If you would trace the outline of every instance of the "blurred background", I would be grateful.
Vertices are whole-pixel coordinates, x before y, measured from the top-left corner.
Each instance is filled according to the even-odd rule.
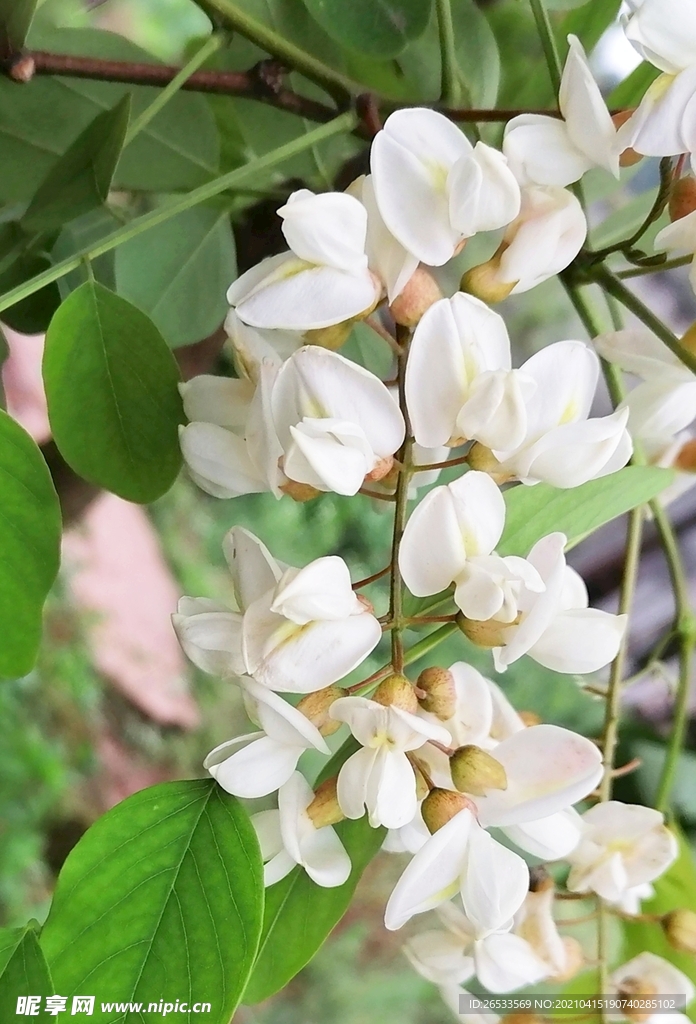
[[[367,498],[342,499],[332,494],[304,505],[263,495],[222,502],[204,495],[183,475],[168,495],[145,510],[96,490],[73,476],[52,446],[40,380],[42,339],[6,331],[10,354],[2,368],[7,407],[43,448],[59,490],[66,520],[63,568],[46,610],[46,636],[38,666],[28,677],[0,686],[0,926],[23,924],[31,916],[44,919],[56,875],[68,853],[96,817],[131,793],[160,781],[202,775],[201,760],[215,744],[248,728],[235,688],[196,672],[181,655],[168,619],[181,593],[231,599],[231,585],[221,553],[221,538],[235,522],[255,531],[279,558],[297,566],[321,554],[341,553],[357,580],[383,567],[391,520]],[[239,1022],[437,1024],[452,1019],[436,992],[412,972],[399,952],[403,936],[387,933],[381,924],[385,897],[402,866],[399,856],[382,855],[369,868],[351,910],[314,962],[269,1004],[238,1011]],[[620,764],[639,756],[641,768],[618,783],[619,799],[651,800],[669,730],[674,669],[669,648],[655,671],[640,674],[649,650],[671,621],[672,607],[668,577],[652,530],[648,527],[631,640],[631,671],[639,675],[627,692]],[[48,34],[56,26],[105,29],[123,36],[163,61],[179,64],[210,30],[206,16],[188,0],[45,0],[34,31]],[[302,180],[317,188],[342,187],[365,168],[364,153],[351,150],[292,170],[293,180],[275,179],[258,194],[244,197],[232,211],[238,271],[283,248],[275,208]],[[602,702],[573,681],[526,661],[508,671],[502,683],[516,707],[596,737],[601,729]],[[539,48],[527,5],[511,0],[479,0],[501,50],[502,68],[490,64],[488,76],[501,74],[499,106],[522,104],[530,65]],[[547,342],[585,336],[557,281],[503,305],[518,363]],[[598,247],[628,234],[649,207],[657,168],[638,165],[619,192],[600,175],[586,179]],[[241,101],[210,97],[229,160],[276,145],[285,115]],[[586,576],[593,602],[613,610],[621,573],[624,523],[614,522],[574,550],[570,561]],[[641,280],[643,296],[681,333],[696,317],[696,306],[683,271]],[[594,52],[595,69],[608,94],[639,62],[618,29],[609,29]],[[218,331],[176,350],[183,373],[232,372]],[[678,811],[692,840],[696,829],[696,738],[692,723],[690,746],[681,763],[676,794]],[[693,489],[671,506],[696,594],[696,493]],[[436,652],[439,664],[468,659],[492,676],[490,659],[458,638]],[[357,329],[346,352],[385,376],[389,373],[389,353],[364,351],[365,337]],[[399,74],[432,76],[427,51],[412,44],[400,59]],[[445,270],[442,285],[452,293],[463,265]],[[258,58],[245,43],[237,59],[247,68]],[[484,256],[476,241],[461,258],[472,264]],[[379,649],[357,678],[368,675],[384,661]],[[377,604],[383,598],[377,586],[371,593]],[[491,142],[499,129],[486,127]],[[236,271],[230,254],[230,281]]]

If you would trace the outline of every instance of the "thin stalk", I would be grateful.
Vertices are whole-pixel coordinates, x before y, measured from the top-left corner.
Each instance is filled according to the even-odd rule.
[[[436,0],[436,6],[439,35],[441,59],[441,101],[444,105],[455,107],[460,101],[460,88],[456,55],[455,37],[450,0]]]
[[[340,102],[344,102],[351,97],[363,91],[361,86],[247,13],[240,4],[227,0],[197,0],[198,4],[210,14],[217,15],[230,27],[290,68],[297,71],[326,90],[331,95]]]
[[[124,142],[124,148],[129,145],[139,132],[143,130],[163,108],[173,96],[177,94],[189,78],[204,64],[206,60],[222,46],[223,40],[219,34],[213,34],[187,63],[161,91],[150,105],[131,123],[126,134]]]
[[[81,250],[33,278],[0,296],[0,313],[81,266],[85,258],[94,259],[112,250],[123,243],[162,223],[192,207],[204,202],[227,190],[257,179],[260,173],[289,159],[323,141],[338,134],[351,131],[357,123],[357,114],[348,111],[322,126],[240,168],[234,170],[148,213],[129,222],[93,245]]]
[[[556,40],[551,22],[543,0],[529,0],[544,53],[549,73],[556,97],[559,93],[562,75],[562,66]]]
[[[396,491],[394,522],[391,555],[390,603],[389,610],[390,619],[394,624],[391,634],[392,661],[394,672],[402,673],[404,668],[403,629],[403,582],[399,566],[399,557],[401,541],[406,527],[411,457],[413,442],[405,395],[405,378],[410,336],[406,330],[399,328],[400,353],[398,360],[398,383],[399,403],[405,422],[406,430],[404,443],[398,457],[400,466]]]
[[[665,261],[654,265],[636,267],[618,272],[616,277],[622,280],[630,279],[651,274],[664,272],[691,264],[695,258],[691,255],[680,257]]]
[[[696,356],[681,345],[680,341],[658,317],[606,267],[602,266],[595,269],[593,275],[594,280],[602,286],[608,294],[613,296],[630,312],[645,324],[692,372],[696,374]]]
[[[630,237],[619,242],[589,254],[594,262],[600,262],[615,253],[632,249],[638,242],[651,225],[660,217],[668,202],[673,180],[671,159],[665,156],[660,163],[660,184],[653,205],[651,209],[639,227]]]

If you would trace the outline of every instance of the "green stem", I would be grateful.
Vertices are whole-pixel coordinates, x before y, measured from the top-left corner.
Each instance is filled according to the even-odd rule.
[[[696,356],[681,345],[680,341],[658,317],[607,268],[603,266],[596,268],[593,272],[593,278],[598,283],[611,295],[619,301],[623,306],[640,320],[680,359],[689,370],[696,374]]]
[[[651,209],[637,230],[629,238],[591,253],[592,262],[600,262],[615,253],[632,249],[652,224],[660,217],[668,202],[673,180],[671,158],[665,157],[660,162],[660,185]]]
[[[439,629],[430,634],[414,645],[405,653],[404,660],[404,665],[410,665],[426,655],[459,629],[455,621],[444,625]]]
[[[455,37],[450,0],[436,0],[436,7],[438,23],[441,58],[441,101],[444,105],[454,107],[460,102],[460,88],[456,55]]]
[[[650,504],[667,563],[675,599],[675,631],[679,641],[679,678],[676,696],[673,726],[665,760],[658,786],[656,808],[664,813],[668,809],[679,761],[684,744],[688,722],[688,706],[694,645],[696,641],[696,619],[691,609],[687,579],[674,529],[664,509],[656,498]]]
[[[562,77],[562,66],[556,40],[551,22],[543,0],[530,0],[531,7],[544,53],[555,95],[558,96]]]
[[[85,258],[94,259],[112,250],[121,244],[162,223],[192,207],[204,202],[227,190],[257,179],[261,173],[338,134],[351,131],[357,123],[357,114],[349,112],[240,168],[234,170],[130,222],[91,246],[81,250],[35,277],[0,296],[0,313],[81,266]]]
[[[404,417],[406,430],[404,443],[398,457],[400,465],[397,484],[391,558],[390,601],[389,614],[394,626],[391,633],[392,665],[395,673],[402,673],[404,668],[403,631],[403,582],[399,566],[400,545],[406,525],[412,448],[413,444],[405,395],[405,379],[410,333],[407,329],[397,327],[397,339],[400,343],[400,352],[398,362],[398,381],[399,403]]]
[[[363,91],[359,85],[341,73],[248,14],[236,3],[231,0],[196,0],[207,13],[220,16],[228,26],[233,29],[284,64],[297,71],[326,90],[338,102],[342,103]]]
[[[655,273],[659,273],[691,264],[694,260],[693,255],[688,255],[648,266],[644,266],[636,267],[618,272],[616,276],[622,280],[630,279]]]
[[[222,37],[218,34],[213,34],[158,95],[155,99],[130,125],[124,141],[124,148],[129,145],[139,132],[143,130],[181,88],[191,76],[204,64],[206,60],[222,46]]]

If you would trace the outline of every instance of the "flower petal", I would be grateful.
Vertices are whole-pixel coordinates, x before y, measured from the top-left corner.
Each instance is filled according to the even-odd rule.
[[[523,902],[529,889],[529,869],[521,857],[498,842],[474,821],[468,844],[466,867],[461,883],[461,894],[465,912],[475,929],[478,937],[483,937],[508,925]]]
[[[544,861],[552,861],[566,857],[577,845],[581,834],[582,820],[573,809],[556,812],[546,817],[506,827],[503,831],[521,849]]]
[[[223,538],[223,551],[232,575],[236,600],[242,611],[274,587],[283,574],[284,565],[276,561],[262,541],[251,532],[240,526],[234,526]]]
[[[243,673],[244,667],[241,657],[241,616],[229,610],[217,610],[222,607],[202,599],[183,598],[179,603],[179,611],[172,616],[173,625],[180,643],[188,658],[201,670],[209,674],[223,677]]]
[[[215,424],[197,421],[180,428],[179,437],[183,457],[194,482],[206,492],[220,498],[229,498],[244,494],[261,493],[268,490],[268,484],[251,459],[244,440],[230,431]]]
[[[367,212],[360,201],[348,194],[340,192],[328,192],[316,195],[307,189],[301,189],[291,194],[286,204],[278,209],[278,214],[283,220],[282,230],[291,249],[299,258],[309,263],[331,267],[335,269],[355,273],[367,268],[365,249],[367,229]]]
[[[511,119],[506,126],[503,147],[503,151],[513,171],[522,185],[536,184],[541,185],[565,186],[579,180],[591,165],[590,160],[574,145],[569,136],[567,127],[563,121],[543,115],[523,114]]]
[[[186,382],[179,385],[184,405],[184,411],[189,421],[213,423],[232,431],[241,431],[245,426],[254,392],[254,385],[246,380],[208,375],[199,375]]]
[[[399,567],[406,586],[416,596],[427,596],[444,590],[462,570],[466,562],[466,552],[451,493],[448,487],[440,486],[432,490],[416,507],[406,525],[399,552]]]
[[[364,607],[352,589],[349,568],[340,556],[326,556],[316,559],[300,570],[292,570],[281,578],[275,590],[271,611],[281,615],[300,625],[305,625],[316,620],[328,620],[339,621],[352,615],[364,613]]]
[[[224,761],[210,766],[208,770],[222,788],[233,795],[248,799],[265,796],[277,790],[286,783],[293,773],[304,748],[300,746],[290,746],[280,743],[264,735],[230,756]]]
[[[536,983],[549,975],[549,968],[536,954],[528,942],[515,934],[497,932],[476,943],[475,961],[477,978],[485,988],[494,993],[506,993]]]
[[[583,674],[597,671],[613,661],[617,654],[628,623],[627,616],[608,613],[599,609],[585,608],[559,612],[536,643],[531,646],[527,653],[545,667],[554,671],[573,674]]]

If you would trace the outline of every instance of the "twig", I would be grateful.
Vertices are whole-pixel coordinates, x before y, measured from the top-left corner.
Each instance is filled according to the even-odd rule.
[[[361,589],[375,582],[389,574],[391,567],[387,565],[385,568],[357,582],[352,584],[352,589],[355,590]]]

